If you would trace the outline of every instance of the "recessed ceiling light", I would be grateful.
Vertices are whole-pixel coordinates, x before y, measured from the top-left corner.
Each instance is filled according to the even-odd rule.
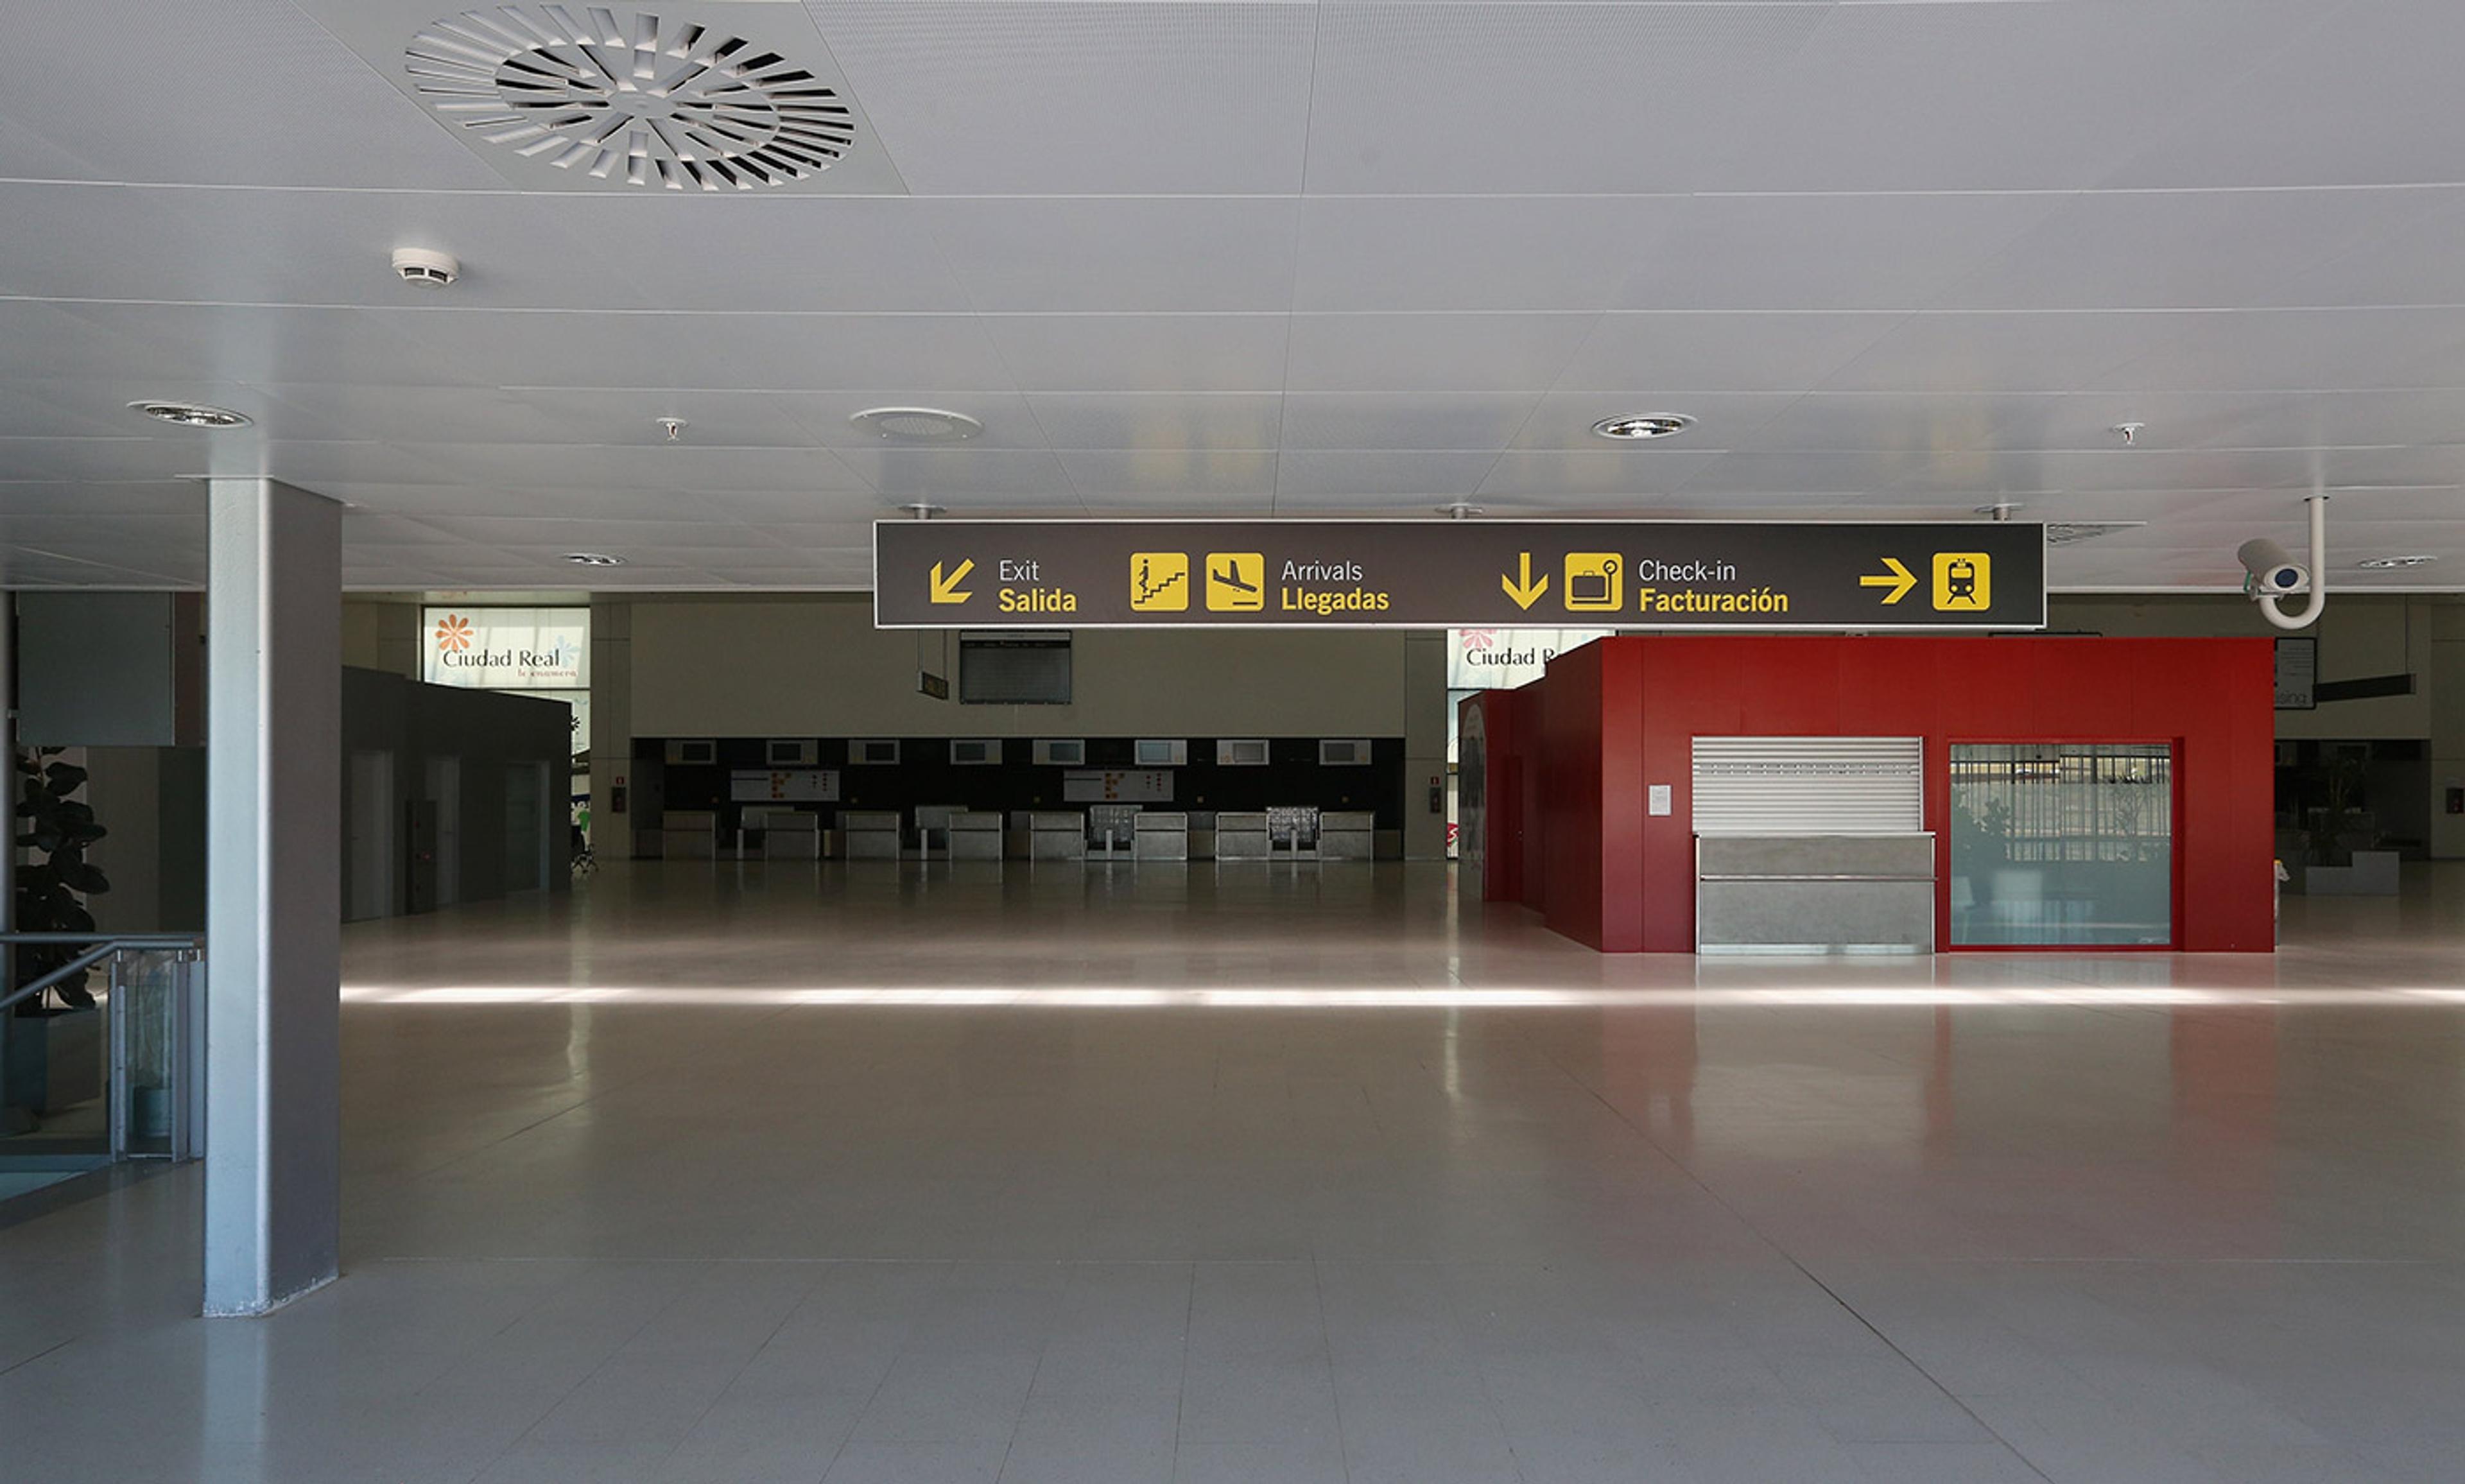
[[[141,401],[128,404],[131,409],[155,419],[184,427],[210,429],[230,429],[249,426],[253,420],[247,415],[234,410],[204,405],[164,401]]]
[[[2136,521],[2051,521],[2045,525],[2045,539],[2048,545],[2065,545],[2104,536],[2121,530],[2144,526],[2147,522]]]
[[[620,556],[600,553],[577,552],[565,554],[564,560],[576,565],[598,567],[612,567],[626,565],[626,559]]]
[[[850,416],[851,424],[868,429],[883,439],[920,443],[957,442],[974,438],[984,431],[981,422],[965,414],[944,410],[914,407],[889,407],[865,410]]]
[[[1696,419],[1685,414],[1640,414],[1607,418],[1595,423],[1591,430],[1599,436],[1618,440],[1645,440],[1671,437],[1694,426]]]
[[[2359,566],[2365,569],[2399,569],[2427,565],[2438,560],[2436,556],[2426,554],[2405,555],[2366,559],[2358,563]]]

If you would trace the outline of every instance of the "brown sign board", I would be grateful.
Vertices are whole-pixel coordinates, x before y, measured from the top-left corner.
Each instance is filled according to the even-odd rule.
[[[2044,527],[2025,522],[1833,522],[1614,521],[889,521],[876,524],[876,621],[880,628],[1310,627],[1921,630],[2040,629],[2046,624]]]

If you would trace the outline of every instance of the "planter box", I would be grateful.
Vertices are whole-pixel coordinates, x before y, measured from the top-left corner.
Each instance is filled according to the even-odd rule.
[[[2305,895],[2397,896],[2399,886],[2399,856],[2397,852],[2359,850],[2351,853],[2351,864],[2343,867],[2318,865],[2307,867],[2301,875]]]
[[[10,1103],[52,1116],[102,1097],[103,1070],[102,1012],[97,1008],[33,1017],[9,1016],[7,1026],[6,1096]]]

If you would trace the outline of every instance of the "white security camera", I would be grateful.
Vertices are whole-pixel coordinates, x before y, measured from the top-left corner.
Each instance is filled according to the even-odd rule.
[[[2322,490],[2307,498],[2309,535],[2308,562],[2298,561],[2280,545],[2264,538],[2248,541],[2237,549],[2236,557],[2247,572],[2244,589],[2268,624],[2284,631],[2307,627],[2321,615],[2326,598],[2326,493]],[[2299,591],[2308,592],[2300,612],[2288,615],[2278,605],[2287,595]]]
[[[2281,545],[2263,537],[2246,542],[2237,549],[2237,558],[2248,573],[2245,587],[2247,594],[2256,597],[2291,594],[2302,590],[2309,582],[2309,570]]]

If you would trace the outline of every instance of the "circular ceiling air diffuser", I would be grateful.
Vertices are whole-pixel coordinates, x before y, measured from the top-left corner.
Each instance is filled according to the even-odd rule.
[[[607,8],[573,5],[503,5],[441,18],[421,32],[406,50],[406,67],[419,95],[439,116],[495,144],[599,179],[677,189],[748,189],[811,177],[842,159],[855,143],[854,112],[846,100],[813,75],[756,43],[645,11],[624,16]]]

